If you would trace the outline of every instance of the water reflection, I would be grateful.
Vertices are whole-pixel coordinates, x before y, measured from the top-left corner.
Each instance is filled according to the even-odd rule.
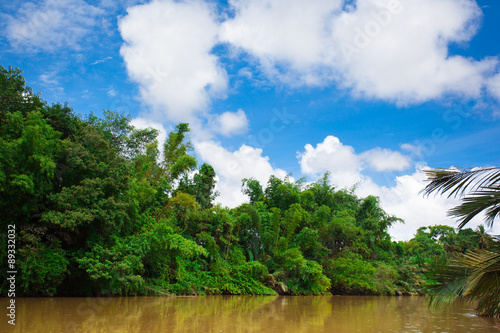
[[[141,297],[119,298],[48,298],[16,299],[16,327],[9,327],[5,318],[0,325],[0,332],[172,332],[229,332],[233,333],[254,332],[280,332],[303,333],[330,332],[341,333],[366,332],[500,332],[498,320],[475,317],[472,307],[465,304],[459,304],[439,309],[428,309],[425,299],[421,297],[350,297],[336,296],[314,297],[222,296],[210,296],[208,297]]]

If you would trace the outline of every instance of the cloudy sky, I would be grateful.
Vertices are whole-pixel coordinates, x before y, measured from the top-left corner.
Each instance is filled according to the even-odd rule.
[[[426,184],[422,169],[428,167],[482,167],[500,165],[500,2],[496,0],[233,0],[226,1],[180,0],[126,1],[104,0],[47,0],[35,1],[15,0],[0,3],[0,65],[21,68],[29,86],[50,103],[67,102],[77,113],[102,115],[104,109],[118,110],[131,115],[136,126],[158,128],[162,138],[179,122],[190,122],[197,159],[212,164],[218,175],[219,203],[232,207],[248,200],[241,192],[241,178],[255,177],[264,185],[271,174],[314,181],[330,170],[332,183],[339,188],[356,188],[358,196],[377,195],[386,211],[404,219],[405,223],[394,226],[390,232],[397,239],[408,240],[419,226],[438,224],[457,225],[445,214],[458,200],[418,194]],[[499,225],[491,232],[500,234]]]

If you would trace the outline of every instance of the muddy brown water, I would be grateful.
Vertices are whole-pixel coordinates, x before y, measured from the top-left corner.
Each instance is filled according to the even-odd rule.
[[[331,332],[340,333],[363,332],[496,332],[500,333],[500,320],[475,316],[473,306],[463,303],[459,303],[436,309],[429,309],[425,297],[373,297],[339,296],[285,297],[281,296],[202,296],[198,297],[142,297],[94,298],[16,298],[16,326],[7,324],[6,307],[0,327],[0,332],[44,333],[59,332],[170,332],[226,332],[230,333],[257,332],[284,332],[296,333]],[[7,304],[8,299],[3,298],[1,304]]]

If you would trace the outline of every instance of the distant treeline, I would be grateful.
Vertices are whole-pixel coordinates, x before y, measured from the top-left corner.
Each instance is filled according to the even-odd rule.
[[[404,222],[382,210],[377,197],[358,198],[353,192],[330,185],[328,173],[311,185],[272,176],[264,186],[254,179],[242,179],[242,191],[248,195],[249,202],[232,209],[214,205],[216,176],[213,168],[207,164],[198,165],[191,153],[188,124],[181,123],[159,144],[155,129],[137,129],[130,125],[130,117],[106,110],[104,120],[93,115],[82,117],[66,105],[49,105],[26,86],[20,70],[0,67],[0,177],[1,261],[6,268],[9,259],[7,249],[9,224],[15,226],[15,242],[16,296],[152,295],[181,294],[289,294],[293,295],[344,294],[397,295],[425,293],[426,288],[436,282],[435,269],[443,267],[450,258],[471,249],[488,247],[491,239],[484,229],[455,231],[447,226],[422,227],[411,241],[393,242],[387,231],[392,224]],[[2,269],[0,275],[3,296],[8,292],[7,269]]]

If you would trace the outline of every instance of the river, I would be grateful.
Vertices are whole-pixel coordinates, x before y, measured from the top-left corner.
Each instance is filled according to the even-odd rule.
[[[258,296],[202,296],[200,297],[137,297],[99,298],[16,298],[16,326],[8,325],[6,315],[0,325],[0,332],[44,333],[61,332],[111,332],[115,333],[128,332],[138,333],[155,332],[194,332],[198,333],[215,332],[241,333],[246,332],[314,333],[319,332],[349,333],[354,332],[495,332],[500,333],[499,319],[475,317],[473,307],[462,302],[436,309],[429,309],[424,297],[316,296],[312,297]]]

